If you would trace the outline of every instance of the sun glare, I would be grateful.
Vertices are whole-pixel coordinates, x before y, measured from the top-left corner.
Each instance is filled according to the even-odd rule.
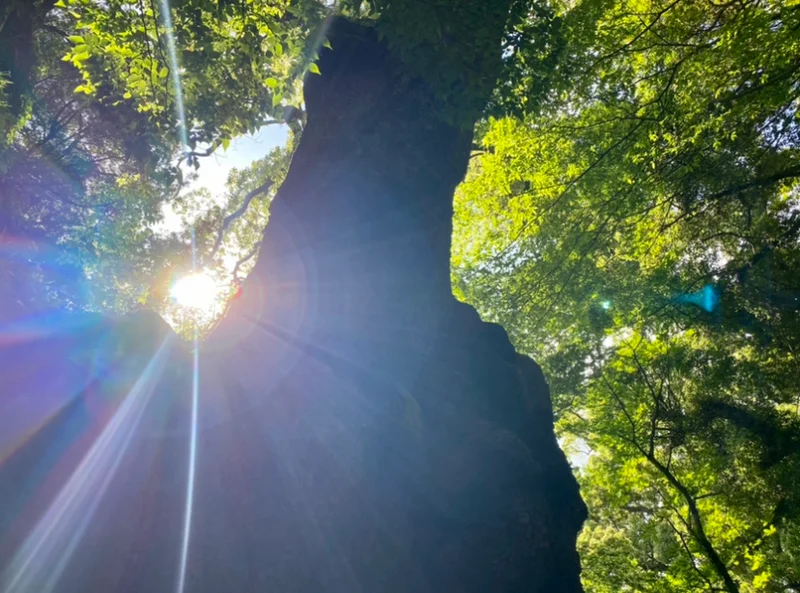
[[[171,290],[171,296],[179,306],[199,312],[211,310],[217,303],[220,295],[220,288],[211,276],[202,272],[198,272],[185,276],[176,281]]]

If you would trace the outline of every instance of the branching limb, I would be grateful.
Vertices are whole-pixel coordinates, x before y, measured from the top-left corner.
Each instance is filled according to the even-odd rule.
[[[707,585],[710,590],[717,590],[709,578],[701,571],[697,565],[694,555],[691,551],[683,534],[671,520],[668,517],[666,520],[670,527],[671,527],[681,543],[682,547],[688,556],[689,562],[693,569]]]
[[[269,179],[266,182],[249,192],[245,197],[241,206],[224,218],[211,253],[209,257],[211,260],[215,257],[221,245],[224,238],[224,234],[232,223],[246,213],[252,200],[268,191],[273,185],[273,180]]]
[[[238,274],[239,274],[240,267],[246,263],[254,257],[259,251],[260,243],[256,243],[256,244],[249,252],[236,262],[232,273],[234,282],[239,282]]]

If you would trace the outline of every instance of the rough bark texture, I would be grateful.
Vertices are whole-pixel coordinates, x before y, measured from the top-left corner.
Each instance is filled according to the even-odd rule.
[[[256,269],[246,283],[243,295],[204,345],[199,357],[199,428],[186,591],[197,593],[254,591],[407,593],[476,592],[575,593],[581,591],[575,538],[586,513],[567,462],[555,440],[548,389],[538,365],[515,352],[501,327],[481,322],[474,310],[451,297],[449,263],[453,189],[466,171],[471,135],[431,117],[422,107],[431,102],[424,85],[404,77],[402,69],[369,29],[339,21],[331,33],[334,50],[322,52],[321,74],[306,83],[308,123],[285,182],[275,200]],[[19,447],[9,419],[0,423],[13,436],[0,443],[0,501],[0,548],[8,591],[67,592],[175,591],[183,532],[191,410],[191,356],[156,319],[144,314],[118,322],[82,317],[69,330],[6,347],[0,366],[6,385],[4,408],[15,402],[17,425],[30,427],[43,401],[58,411]],[[103,447],[91,449],[98,434]]]

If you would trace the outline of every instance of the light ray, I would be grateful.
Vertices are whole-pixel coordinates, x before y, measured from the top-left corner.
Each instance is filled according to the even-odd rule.
[[[197,446],[197,427],[199,376],[199,350],[198,329],[195,321],[194,335],[191,421],[186,499],[177,588],[177,593],[183,593],[185,586],[191,531]],[[179,65],[169,4],[168,0],[161,0],[161,16],[165,29],[165,35],[167,43],[167,53],[172,81],[175,93],[176,114],[179,121],[180,139],[184,150],[189,149],[187,124],[185,115]],[[196,249],[194,228],[192,228],[192,272],[196,270]]]
[[[196,463],[199,383],[199,330],[195,321],[193,347],[192,398],[188,472],[184,522],[177,590],[177,593],[184,593],[185,585],[191,531]],[[192,272],[196,270],[196,251],[195,232],[193,227],[191,232],[192,244]]]
[[[180,565],[177,592],[183,593],[185,587],[186,571],[187,567],[193,508],[197,445],[198,405],[199,377],[199,349],[198,330],[195,326],[194,335],[192,389],[191,423],[187,487],[183,534],[181,550]]]
[[[185,115],[179,65],[169,4],[168,0],[161,0],[161,16],[165,29],[165,34],[167,45],[167,56],[169,64],[170,74],[175,94],[176,112],[179,121],[180,131],[180,138],[184,149],[188,147],[188,132]]]

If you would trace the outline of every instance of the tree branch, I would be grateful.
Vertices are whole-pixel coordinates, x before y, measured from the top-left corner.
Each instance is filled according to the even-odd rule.
[[[800,176],[800,165],[797,165],[771,175],[754,179],[749,181],[726,189],[710,195],[707,199],[711,201],[737,194],[750,189],[761,187],[766,187],[774,184],[782,180]]]
[[[740,593],[738,585],[733,579],[727,567],[708,538],[705,532],[701,516],[694,497],[686,486],[678,480],[676,476],[653,455],[646,455],[648,461],[665,477],[672,487],[676,489],[686,502],[693,525],[690,532],[695,539],[709,561],[714,570],[722,580],[728,593]]]
[[[689,547],[682,533],[668,517],[666,520],[677,536],[681,543],[683,548],[689,559],[690,564],[694,570],[708,586],[710,590],[715,590],[713,584],[710,580],[699,568],[696,564],[694,556]]]
[[[232,275],[235,282],[239,282],[238,274],[240,267],[254,257],[258,252],[260,247],[260,243],[256,243],[256,245],[247,254],[237,261],[233,269]]]
[[[269,179],[258,187],[250,191],[245,197],[241,206],[233,212],[224,218],[211,253],[208,259],[213,259],[216,255],[223,241],[225,232],[232,223],[243,215],[244,215],[253,199],[267,192],[273,185],[273,180]]]

